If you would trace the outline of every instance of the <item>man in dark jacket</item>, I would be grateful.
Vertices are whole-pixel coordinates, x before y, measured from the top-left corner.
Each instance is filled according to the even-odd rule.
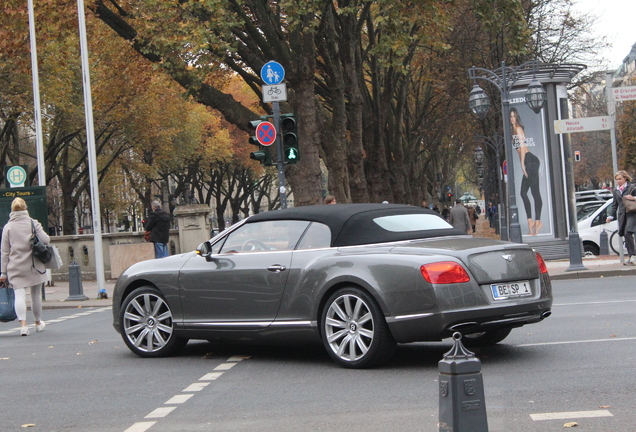
[[[170,223],[170,214],[162,210],[161,205],[158,201],[154,200],[151,204],[152,211],[144,227],[146,231],[150,231],[150,241],[154,243],[155,249],[155,257],[158,258],[168,257],[168,247]]]

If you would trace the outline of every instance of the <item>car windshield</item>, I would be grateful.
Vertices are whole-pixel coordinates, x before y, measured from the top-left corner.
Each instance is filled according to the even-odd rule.
[[[604,203],[598,203],[594,202],[596,203],[582,204],[578,205],[577,208],[577,221],[580,221],[588,217],[598,209]]]
[[[379,217],[374,219],[374,222],[382,228],[388,231],[395,232],[402,232],[421,231],[443,229],[453,229],[453,227],[439,216],[431,214],[404,214],[402,215],[394,215]]]

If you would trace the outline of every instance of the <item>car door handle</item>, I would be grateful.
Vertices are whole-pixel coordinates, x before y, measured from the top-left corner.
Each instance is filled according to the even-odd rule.
[[[267,270],[273,272],[278,273],[286,270],[286,267],[282,265],[272,265],[268,267]]]

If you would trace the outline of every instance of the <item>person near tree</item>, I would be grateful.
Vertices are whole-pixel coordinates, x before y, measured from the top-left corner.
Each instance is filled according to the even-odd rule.
[[[455,202],[455,206],[452,207],[449,212],[449,223],[455,228],[463,231],[467,233],[471,230],[471,224],[468,213],[466,208],[458,198]]]
[[[169,256],[168,247],[170,223],[170,214],[162,210],[160,202],[155,200],[151,204],[152,211],[149,216],[145,224],[144,229],[150,233],[150,237],[149,241],[154,243],[155,253],[155,258],[161,258]]]

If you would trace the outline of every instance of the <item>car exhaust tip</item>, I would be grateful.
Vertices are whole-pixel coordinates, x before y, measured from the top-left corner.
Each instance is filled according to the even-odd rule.
[[[480,325],[476,322],[466,322],[464,323],[460,323],[449,327],[450,330],[454,331],[458,331],[460,332],[469,330],[474,328]]]
[[[551,311],[549,310],[544,312],[541,315],[541,319],[544,319],[550,316],[551,315]]]

